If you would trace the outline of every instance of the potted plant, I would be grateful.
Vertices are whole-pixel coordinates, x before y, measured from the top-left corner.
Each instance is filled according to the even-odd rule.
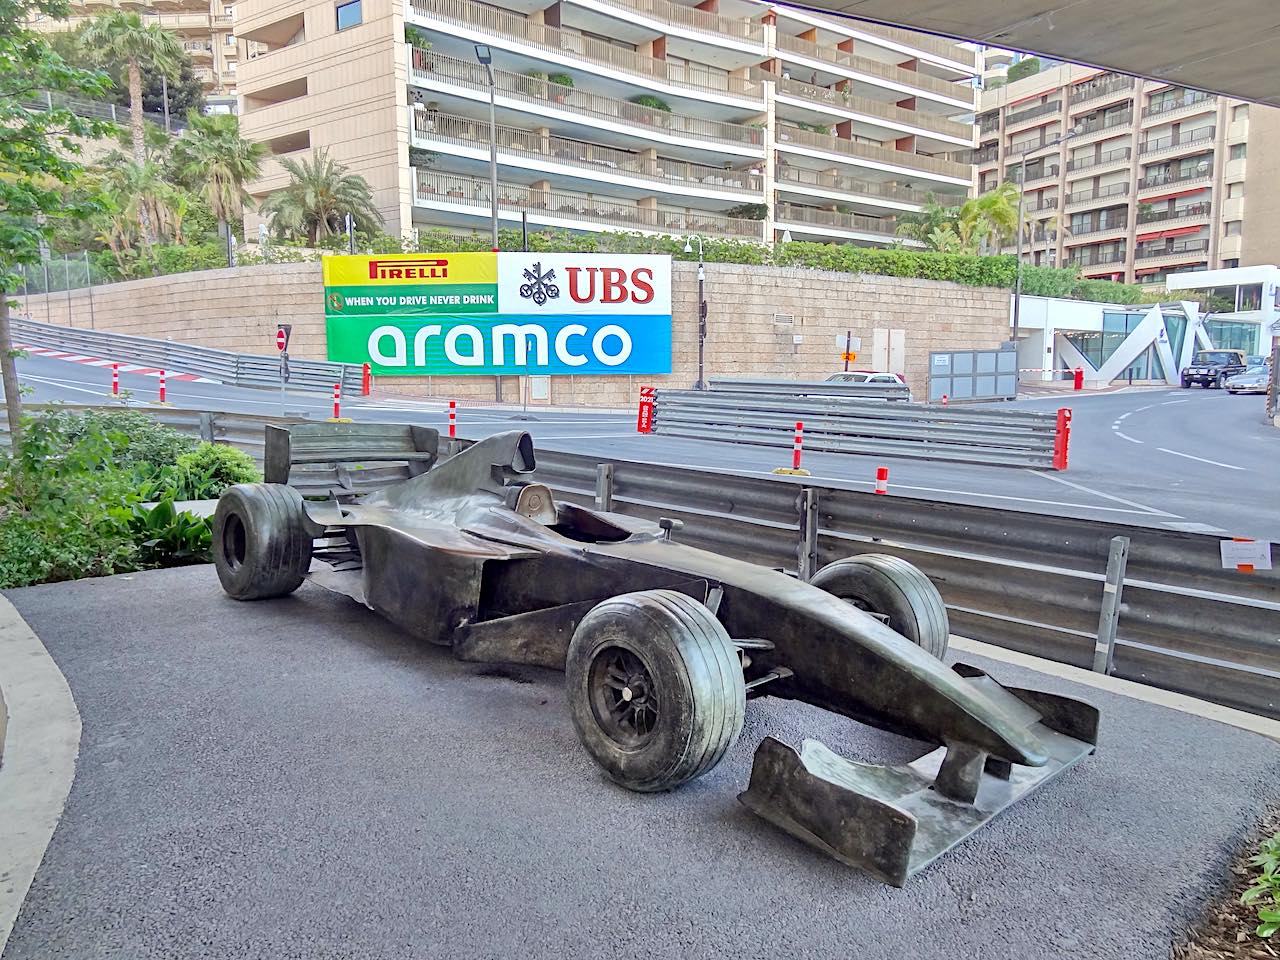
[[[574,88],[574,83],[573,78],[569,75],[564,73],[556,73],[547,75],[547,81],[561,88]],[[563,104],[567,98],[567,94],[562,90],[558,90],[551,95],[556,103]]]

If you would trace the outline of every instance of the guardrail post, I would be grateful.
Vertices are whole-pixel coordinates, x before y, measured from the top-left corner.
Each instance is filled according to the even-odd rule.
[[[200,422],[199,429],[201,441],[210,443],[214,442],[214,414],[211,412],[201,412],[199,416]]]
[[[799,514],[798,570],[799,578],[807,583],[818,570],[818,514],[819,494],[817,489],[807,487],[802,489],[798,502]]]
[[[607,512],[612,510],[614,479],[614,465],[610,463],[597,464],[595,503],[596,509]]]
[[[1066,470],[1068,465],[1068,453],[1072,412],[1070,408],[1060,408],[1057,412],[1057,418],[1053,454],[1052,466],[1054,470]]]
[[[1130,541],[1128,537],[1118,536],[1111,540],[1105,581],[1103,589],[1099,625],[1094,654],[1093,671],[1109,675],[1113,669],[1114,650]]]

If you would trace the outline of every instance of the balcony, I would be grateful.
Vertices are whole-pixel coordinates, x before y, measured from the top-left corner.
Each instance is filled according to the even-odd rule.
[[[1175,243],[1164,246],[1137,249],[1135,257],[1143,268],[1172,265],[1187,262],[1193,263],[1208,258],[1209,239],[1198,239]]]
[[[1094,190],[1080,191],[1068,193],[1066,197],[1066,207],[1096,204],[1111,201],[1116,197],[1127,196],[1129,192],[1129,183],[1118,183]]]
[[[842,91],[757,71],[757,78],[775,81],[778,94],[804,100],[809,103],[885,120],[896,124],[924,129],[945,136],[970,142],[972,127],[933,114],[900,108],[891,103],[857,96],[848,91]]]
[[[1006,179],[1013,184],[1026,187],[1044,180],[1055,179],[1059,176],[1061,169],[1058,164],[1050,164],[1037,169],[1027,169],[1025,181],[1021,179],[1018,166],[1011,168]]]
[[[581,177],[589,179],[605,176],[656,182],[676,191],[696,190],[732,194],[731,199],[740,199],[743,194],[763,195],[763,178],[759,172],[735,170],[655,157],[554,136],[542,136],[536,132],[499,125],[497,129],[498,152],[501,157],[518,157],[534,161],[533,169],[544,169],[547,165],[581,168]],[[432,150],[446,143],[482,152],[487,159],[490,132],[488,121],[414,110],[414,144]]]
[[[998,161],[999,155],[999,150],[995,144],[975,151],[973,157],[975,164],[981,166],[993,165]]]
[[[580,196],[553,190],[535,190],[526,186],[499,182],[498,205],[500,217],[518,222],[524,212],[531,223],[575,229],[612,228],[627,231],[677,235],[699,234],[745,240],[763,241],[763,227],[760,221],[734,219],[720,214],[691,210],[675,210],[640,206]],[[488,218],[490,211],[490,185],[487,178],[450,175],[415,169],[415,206],[447,211],[463,218]]]
[[[705,119],[659,110],[554,84],[536,77],[496,69],[494,73],[497,96],[529,104],[529,112],[541,115],[546,110],[564,110],[595,121],[612,121],[635,127],[639,135],[649,137],[659,134],[750,149],[763,156],[765,131],[760,128]],[[415,48],[411,60],[411,81],[423,86],[446,84],[465,87],[488,96],[488,83],[484,68],[480,64],[421,49]]]
[[[1216,108],[1217,96],[1194,91],[1188,93],[1183,97],[1150,105],[1143,109],[1142,114],[1144,118],[1159,118],[1159,122],[1165,122],[1179,116],[1186,116]]]
[[[211,21],[214,26],[229,27],[234,23],[234,14],[221,13],[211,15]]]
[[[1121,250],[1093,251],[1081,252],[1065,260],[1067,265],[1083,268],[1105,266],[1115,264],[1123,265],[1126,259],[1125,252]]]
[[[1067,165],[1067,171],[1071,173],[1105,167],[1128,162],[1132,156],[1132,148],[1124,147],[1105,152],[1098,156],[1069,161]]]
[[[1042,200],[1034,205],[1027,204],[1025,207],[1026,212],[1032,214],[1041,211],[1054,210],[1058,209],[1058,199],[1055,197],[1050,197]]]
[[[1071,227],[1069,243],[1084,238],[1089,238],[1089,242],[1096,242],[1105,235],[1119,233],[1127,233],[1129,225],[1127,218],[1116,220],[1109,220],[1105,223],[1097,222],[1079,227]]]
[[[813,148],[845,158],[850,162],[864,161],[888,165],[951,179],[959,183],[968,184],[971,180],[971,166],[954,161],[863,143],[792,127],[779,126],[776,131],[778,145],[790,144]]]
[[[1179,133],[1144,142],[1140,148],[1140,155],[1145,158],[1154,155],[1180,152],[1189,147],[1205,144],[1212,144],[1216,135],[1216,128],[1211,126],[1193,131]]]
[[[1179,173],[1168,172],[1149,175],[1138,182],[1138,190],[1140,194],[1144,191],[1166,188],[1173,186],[1182,189],[1200,184],[1209,184],[1212,179],[1212,163],[1207,160],[1196,168]]]
[[[183,50],[195,60],[200,61],[211,61],[213,58],[213,50],[212,43],[205,41],[187,41],[182,43]]]
[[[410,0],[410,12],[414,18],[437,21],[469,29],[477,33],[516,42],[538,50],[625,72],[645,80],[691,91],[733,96],[759,102],[763,96],[762,87],[757,81],[686,67],[642,55],[629,49],[534,22],[513,13],[471,0]]]
[[[1206,201],[1189,205],[1179,209],[1165,210],[1140,211],[1137,216],[1137,223],[1141,225],[1158,223],[1170,227],[1174,226],[1189,225],[1193,223],[1206,220],[1211,214],[1211,203]]]
[[[1035,119],[1060,113],[1062,102],[1058,100],[1039,105],[1035,107],[1009,114],[1005,118],[1006,129]]]
[[[973,106],[975,91],[971,88],[957,85],[921,72],[908,70],[892,65],[854,55],[830,46],[822,45],[790,35],[778,34],[777,43],[778,50],[803,56],[822,65],[835,65],[850,71],[876,77],[903,86],[931,92]],[[411,0],[416,3],[422,0]]]
[[[764,28],[761,22],[725,16],[670,2],[666,0],[598,0],[604,4],[618,10],[621,18],[627,19],[637,14],[717,38],[727,38],[760,47],[764,46]]]
[[[1108,115],[1098,115],[1083,121],[1077,121],[1072,125],[1075,132],[1073,139],[1077,140],[1096,134],[1103,133],[1132,125],[1134,117],[1132,110],[1126,110]]]
[[[997,115],[980,118],[978,125],[980,134],[984,135],[998,131],[1000,126],[1000,119],[998,113]]]
[[[962,65],[971,72],[976,72],[974,56],[974,51],[963,50],[953,41],[903,28],[863,21],[842,24],[848,28],[870,34]]]
[[[786,224],[798,224],[851,233],[872,234],[889,241],[896,238],[897,223],[889,220],[882,220],[857,214],[795,206],[784,202],[778,204],[775,213],[775,220],[780,226]]]
[[[775,176],[777,189],[784,190],[790,185],[834,194],[838,193],[860,198],[869,198],[916,206],[923,205],[928,199],[930,193],[891,184],[865,180],[784,165],[778,167]]]
[[[1135,89],[1136,81],[1131,77],[1114,75],[1109,77],[1104,76],[1078,85],[1072,90],[1068,102],[1073,106],[1115,95],[1126,94]]]

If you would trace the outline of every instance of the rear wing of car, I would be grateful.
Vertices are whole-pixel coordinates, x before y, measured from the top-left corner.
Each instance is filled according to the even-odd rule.
[[[285,426],[266,426],[264,473],[265,482],[286,484],[295,488],[305,497],[339,498],[358,495],[426,473],[438,458],[439,433],[436,429],[418,425],[349,423],[302,423]]]

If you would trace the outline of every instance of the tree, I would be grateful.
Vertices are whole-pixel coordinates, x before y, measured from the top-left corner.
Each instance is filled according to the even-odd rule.
[[[350,174],[345,166],[329,158],[326,150],[314,150],[310,160],[281,159],[281,165],[290,175],[290,183],[264,200],[260,209],[263,214],[270,217],[273,230],[279,236],[294,235],[305,236],[311,244],[344,231],[346,214],[353,215],[355,230],[371,234],[380,228],[383,220],[373,204],[371,192],[366,181],[358,175]]]
[[[901,218],[897,229],[898,235],[918,242],[927,249],[940,252],[975,254],[998,251],[1005,241],[1016,233],[1018,187],[1006,182],[976,197],[967,199],[961,206],[942,206],[930,193],[920,213],[908,214]]]
[[[171,163],[175,178],[181,184],[202,194],[219,225],[219,233],[225,237],[231,221],[241,221],[245,206],[253,204],[244,184],[260,177],[262,162],[269,153],[265,145],[244,139],[239,132],[238,117],[228,114],[203,117],[193,113],[189,117],[187,130],[174,144],[171,155]]]
[[[1006,75],[1008,83],[1013,83],[1023,78],[1033,76],[1040,72],[1041,62],[1037,56],[1023,59],[1009,67]]]
[[[17,290],[23,280],[14,268],[40,262],[41,246],[52,234],[52,222],[61,217],[82,219],[97,206],[92,200],[67,196],[83,168],[76,161],[82,139],[100,137],[108,128],[103,122],[80,117],[60,106],[49,109],[27,106],[45,93],[68,94],[94,99],[103,97],[107,81],[99,74],[69,66],[29,24],[40,18],[65,18],[70,10],[65,0],[0,0],[0,373],[12,443],[21,433],[21,404],[10,329],[8,293]]]
[[[954,235],[954,224],[959,214],[959,208],[940,204],[933,193],[928,193],[920,213],[904,214],[899,220],[897,228],[897,235],[922,244],[931,249],[937,249],[931,245],[931,237],[938,231],[949,232]]]

